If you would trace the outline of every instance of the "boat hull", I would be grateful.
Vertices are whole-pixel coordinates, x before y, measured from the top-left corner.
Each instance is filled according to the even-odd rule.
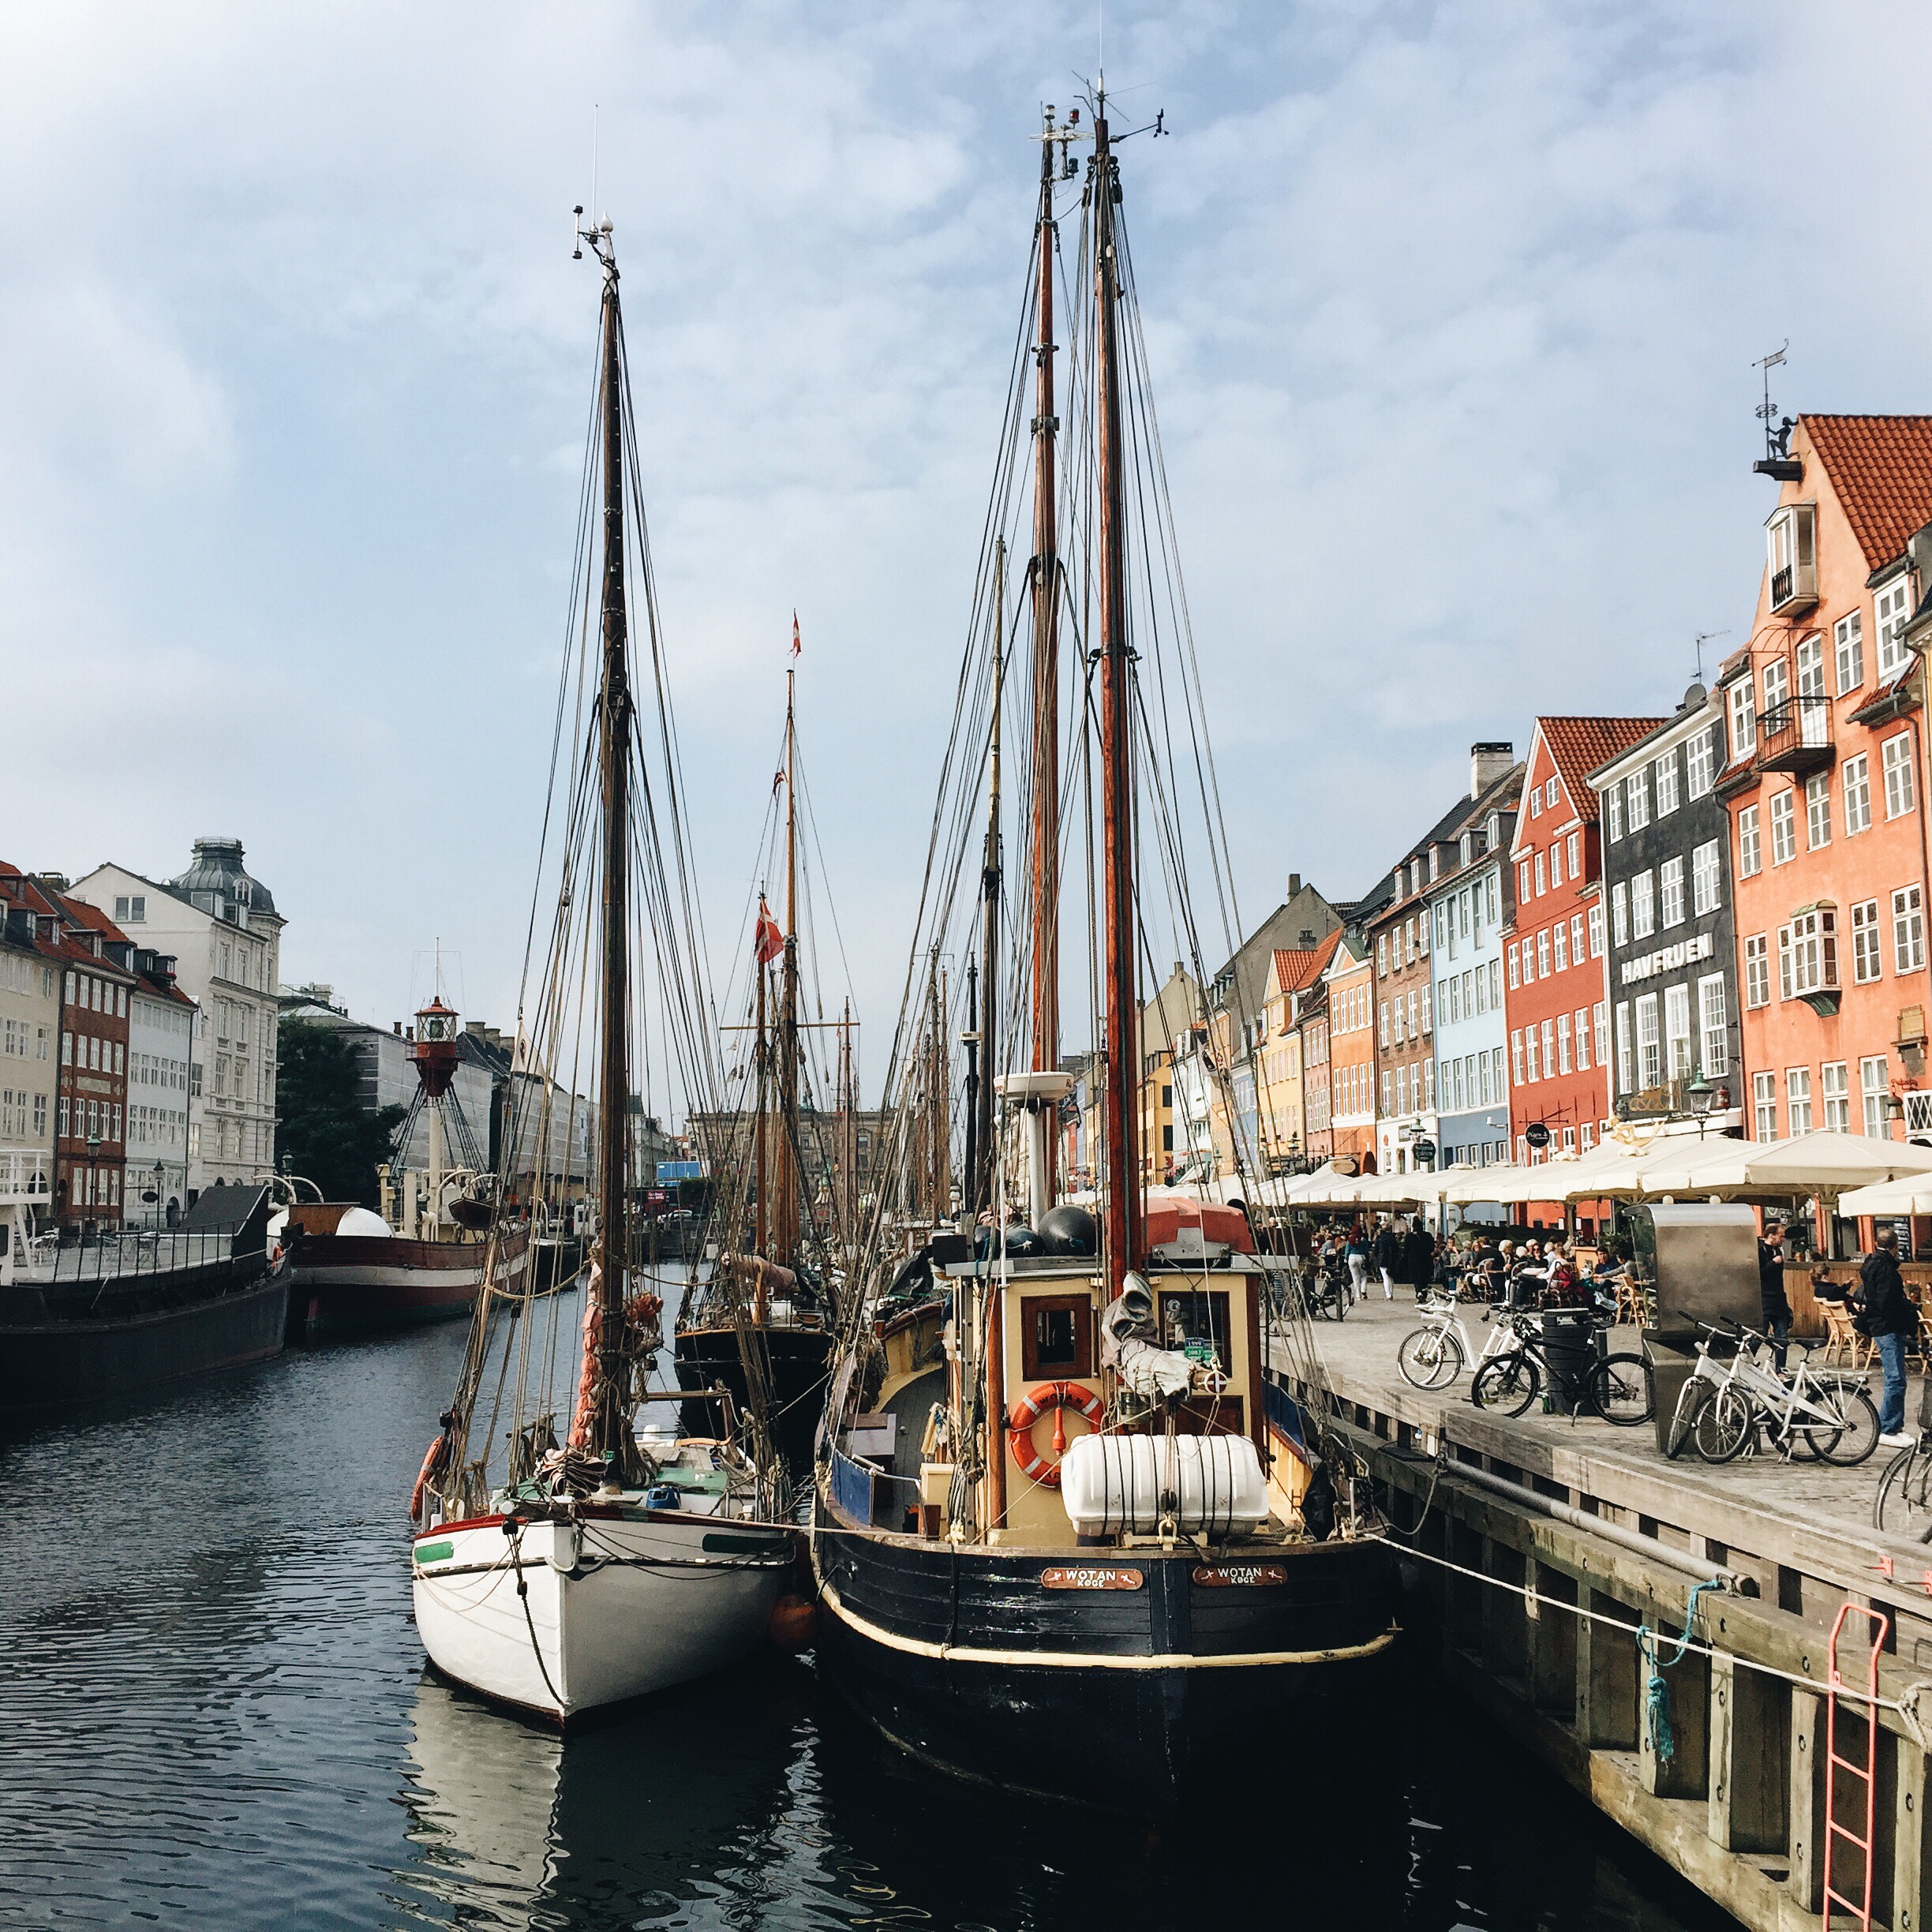
[[[321,1235],[298,1237],[290,1253],[290,1323],[299,1339],[312,1342],[338,1335],[415,1326],[462,1317],[472,1309],[482,1281],[488,1249],[485,1242],[429,1242],[391,1237]],[[529,1263],[526,1248],[506,1243],[502,1268],[506,1285],[519,1289]]]
[[[186,1271],[182,1279],[152,1276],[102,1292],[90,1283],[69,1307],[17,1283],[9,1294],[15,1306],[0,1324],[0,1419],[29,1418],[157,1390],[201,1375],[253,1363],[278,1354],[283,1346],[289,1288],[285,1271],[271,1268],[260,1256]],[[31,1293],[32,1308],[18,1305]]]
[[[1143,1549],[1003,1550],[864,1532],[834,1518],[822,1496],[813,1547],[821,1597],[819,1665],[889,1739],[930,1764],[1013,1791],[1141,1814],[1164,1815],[1219,1774],[1249,1766],[1271,1722],[1330,1703],[1355,1714],[1384,1683],[1396,1640],[1395,1572],[1386,1548],[1373,1542],[1269,1546],[1218,1563]],[[1130,1587],[1060,1586],[1071,1574],[1137,1578]]]
[[[772,1610],[794,1573],[791,1536],[676,1511],[589,1516],[579,1524],[529,1522],[516,1537],[506,1536],[500,1515],[425,1530],[412,1539],[415,1622],[430,1660],[444,1676],[496,1702],[559,1724],[701,1678],[753,1656],[768,1642]]]
[[[769,1375],[773,1432],[775,1449],[794,1473],[810,1470],[814,1435],[822,1413],[833,1337],[826,1329],[770,1325],[754,1331],[766,1348]],[[747,1406],[746,1381],[736,1328],[720,1327],[679,1331],[674,1343],[680,1387],[705,1390],[722,1382],[740,1414]],[[682,1405],[681,1428],[687,1436],[712,1436],[724,1433],[721,1406],[713,1402],[688,1402]]]

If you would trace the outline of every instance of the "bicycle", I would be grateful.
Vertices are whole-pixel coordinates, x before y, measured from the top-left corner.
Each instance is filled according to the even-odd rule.
[[[1518,1339],[1517,1348],[1500,1355],[1477,1370],[1470,1393],[1474,1405],[1515,1417],[1527,1410],[1541,1392],[1546,1374],[1553,1384],[1560,1380],[1548,1359],[1535,1316],[1526,1312],[1505,1317]],[[1654,1412],[1654,1384],[1649,1362],[1642,1356],[1621,1352],[1598,1357],[1571,1387],[1580,1405],[1617,1426],[1638,1426],[1650,1419]]]
[[[1919,1413],[1914,1443],[1895,1454],[1882,1473],[1874,1500],[1874,1524],[1879,1530],[1924,1544],[1932,1544],[1932,1378],[1929,1378],[1921,1394]]]
[[[1805,1342],[1792,1344],[1803,1351],[1795,1368],[1781,1372],[1758,1361],[1756,1350],[1769,1341],[1762,1331],[1702,1324],[1714,1340],[1725,1334],[1736,1343],[1728,1372],[1720,1379],[1708,1365],[1709,1344],[1699,1344],[1700,1370],[1694,1378],[1712,1386],[1710,1395],[1696,1409],[1690,1428],[1699,1455],[1718,1466],[1755,1449],[1762,1433],[1787,1461],[1803,1447],[1810,1455],[1837,1466],[1855,1466],[1869,1458],[1877,1447],[1879,1430],[1878,1412],[1862,1383],[1813,1375]],[[1682,1396],[1672,1433],[1687,1410]]]
[[[1397,1365],[1404,1379],[1417,1389],[1430,1391],[1451,1384],[1473,1357],[1477,1372],[1492,1359],[1511,1350],[1515,1335],[1504,1311],[1485,1309],[1481,1319],[1490,1331],[1478,1351],[1452,1297],[1421,1304],[1424,1324],[1408,1334],[1398,1346]]]

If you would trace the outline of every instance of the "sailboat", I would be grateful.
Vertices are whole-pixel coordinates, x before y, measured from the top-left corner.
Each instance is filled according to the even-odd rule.
[[[1016,434],[1005,439],[902,1017],[893,1091],[923,1090],[933,1046],[934,961],[942,945],[969,959],[961,1238],[929,1247],[930,1297],[907,1309],[885,1287],[904,1273],[882,1214],[871,1234],[867,1298],[842,1324],[813,1510],[821,1666],[886,1735],[923,1760],[1014,1790],[1155,1814],[1172,1809],[1214,1771],[1254,1762],[1285,1713],[1364,1694],[1395,1642],[1394,1574],[1357,1458],[1301,1392],[1323,1386],[1305,1312],[1278,1323],[1273,1309],[1293,1284],[1272,1276],[1240,1211],[1155,1187],[1159,1150],[1144,1151],[1139,965],[1160,952],[1151,907],[1172,905],[1173,937],[1205,984],[1186,860],[1196,807],[1181,811],[1182,745],[1219,892],[1228,876],[1155,427],[1124,223],[1119,153],[1101,91],[1088,130],[1046,110],[1029,283],[1032,353],[1017,358],[1005,422],[1032,421],[1030,879],[1010,945],[1002,936],[1001,694],[1008,680],[1005,530],[1026,515]],[[1061,1056],[1060,943],[1069,875],[1081,870],[1095,1039],[1084,1115]],[[1069,346],[1055,343],[1056,189],[1080,174],[1073,144],[1088,140],[1077,269],[1091,305]],[[1068,1200],[1058,1179],[1069,1110],[1095,1126],[1097,1185],[1088,1201]],[[1063,769],[1059,631],[1080,625],[1073,759]],[[1067,401],[1081,429],[1058,475],[1055,356],[1075,350]],[[965,830],[983,780],[989,808],[983,841]],[[1085,801],[1083,825],[1063,822],[1065,800]],[[1143,837],[1159,872],[1143,878]]]
[[[716,1225],[722,1245],[713,1273],[681,1309],[674,1346],[682,1383],[696,1394],[685,1403],[684,1425],[695,1434],[716,1428],[728,1410],[760,1400],[770,1416],[773,1447],[787,1469],[799,1476],[808,1469],[826,1384],[837,1290],[833,1271],[841,1256],[852,1173],[849,1148],[828,1149],[801,1106],[800,1073],[804,1059],[801,993],[796,669],[788,669],[782,762],[776,784],[784,791],[784,923],[781,928],[760,894],[752,943],[753,1008],[751,1073],[754,1106],[730,1118],[729,1145],[720,1151],[729,1191]],[[840,1029],[839,1126],[850,1123],[850,1002]],[[808,1226],[814,1192],[826,1210],[823,1226]]]
[[[426,1652],[439,1672],[488,1698],[566,1726],[584,1713],[682,1683],[740,1660],[761,1646],[794,1562],[790,1533],[772,1527],[769,1460],[731,1440],[684,1441],[637,1428],[661,1346],[663,1297],[639,1256],[631,1135],[642,1046],[662,1039],[695,1104],[715,1104],[718,1088],[663,658],[642,516],[624,483],[636,474],[614,247],[608,220],[579,232],[604,271],[597,421],[586,459],[585,526],[601,474],[601,572],[581,555],[552,752],[552,826],[562,826],[547,955],[526,972],[524,1007],[541,1065],[573,1076],[525,1084],[534,1119],[507,1122],[504,1147],[537,1150],[536,1198],[583,1198],[594,1233],[579,1325],[559,1319],[566,1297],[541,1297],[510,1269],[522,1230],[498,1211],[459,1386],[425,1461],[410,1505],[413,1605]],[[646,731],[635,705],[627,534],[635,534],[656,715]],[[594,1134],[555,1133],[549,1110],[576,1090],[573,1042],[589,1048]]]

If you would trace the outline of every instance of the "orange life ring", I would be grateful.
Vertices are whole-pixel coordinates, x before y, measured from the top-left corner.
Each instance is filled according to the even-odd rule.
[[[410,1499],[410,1519],[413,1525],[419,1520],[425,1496],[430,1481],[440,1469],[447,1453],[447,1443],[446,1435],[440,1433],[432,1441],[425,1458]]]
[[[1061,1479],[1058,1460],[1068,1446],[1063,1423],[1057,1413],[1053,1446],[1055,1460],[1050,1463],[1038,1453],[1032,1440],[1032,1427],[1050,1408],[1057,1411],[1070,1406],[1084,1417],[1093,1430],[1099,1431],[1105,1420],[1105,1405],[1099,1394],[1065,1380],[1039,1384],[1013,1406],[1009,1417],[1009,1446],[1025,1477],[1044,1487],[1058,1488]]]

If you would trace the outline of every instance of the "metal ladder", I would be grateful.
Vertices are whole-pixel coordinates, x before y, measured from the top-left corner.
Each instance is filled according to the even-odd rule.
[[[1841,1911],[1840,1923],[1857,1925],[1861,1932],[1869,1932],[1872,1924],[1876,1783],[1877,1706],[1879,1661],[1891,1624],[1889,1615],[1848,1601],[1840,1608],[1832,1629],[1829,1653],[1823,1883],[1824,1929],[1830,1932],[1835,1906]],[[1840,1662],[1840,1639],[1849,1617],[1864,1619],[1870,1643],[1864,1657],[1863,1696],[1843,1697],[1845,1684]],[[1863,1859],[1861,1899],[1855,1901],[1835,1889],[1836,1854],[1840,1841],[1852,1850],[1851,1868],[1855,1873]],[[1841,1705],[1863,1723],[1863,1762],[1840,1754],[1837,1724]],[[1842,1773],[1855,1810],[1862,1799],[1863,1836],[1838,1822],[1838,1780]]]

